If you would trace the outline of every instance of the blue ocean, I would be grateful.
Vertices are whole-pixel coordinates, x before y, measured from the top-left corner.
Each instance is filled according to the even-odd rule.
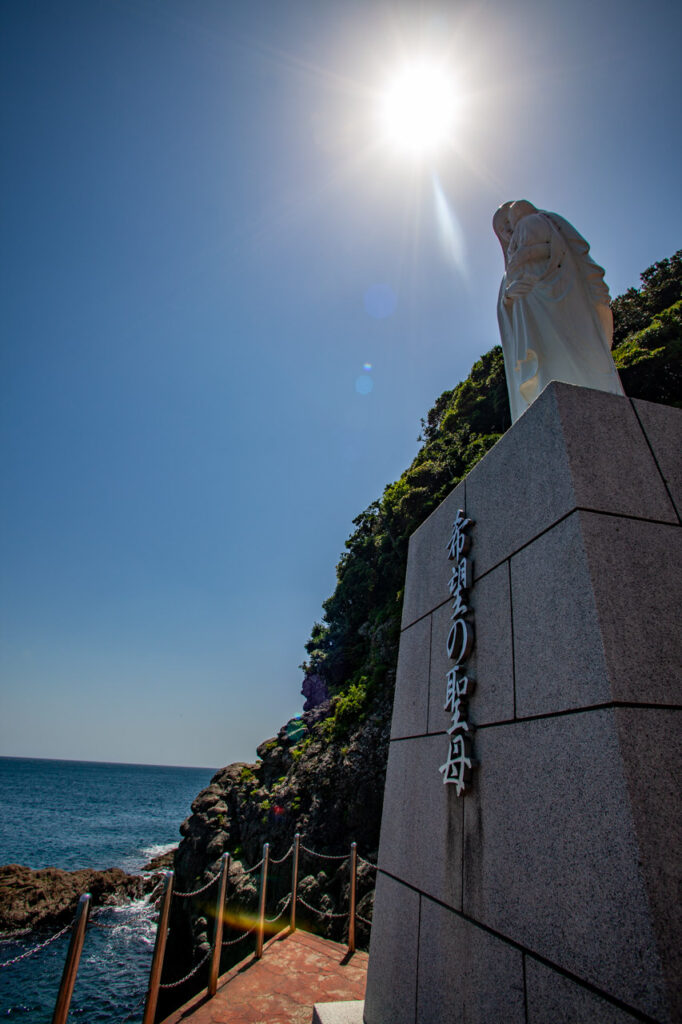
[[[120,867],[131,873],[139,872],[151,858],[179,843],[179,824],[189,815],[192,799],[211,781],[212,769],[15,758],[0,758],[0,864],[19,863],[35,869],[50,866],[66,869]],[[155,910],[146,900],[140,900],[95,912],[94,920],[108,927],[88,927],[69,1019],[95,1024],[136,1024],[141,1018],[155,933]],[[0,968],[0,1017],[28,1024],[50,1024],[69,941],[68,934],[15,965]],[[0,964],[34,947],[51,933],[0,940]]]

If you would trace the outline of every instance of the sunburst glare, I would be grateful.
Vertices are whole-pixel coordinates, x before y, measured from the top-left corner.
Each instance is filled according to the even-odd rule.
[[[454,80],[438,62],[422,59],[405,65],[388,82],[379,102],[379,117],[384,138],[397,150],[413,158],[420,158],[432,155],[445,143],[453,130],[457,106]]]

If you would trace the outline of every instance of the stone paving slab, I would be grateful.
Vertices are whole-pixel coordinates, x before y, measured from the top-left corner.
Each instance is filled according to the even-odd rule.
[[[210,1000],[204,991],[166,1018],[163,1024],[304,1024],[312,1024],[314,1004],[364,999],[368,958],[367,953],[359,952],[350,955],[346,946],[300,931],[290,934],[287,929],[266,943],[262,959],[258,961],[251,955],[220,978],[216,995]]]
[[[315,1004],[312,1024],[363,1024],[363,1018],[364,1000],[362,1001],[348,1001],[333,1003]]]

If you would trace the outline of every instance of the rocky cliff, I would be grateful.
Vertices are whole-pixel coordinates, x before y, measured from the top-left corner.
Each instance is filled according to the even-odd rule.
[[[384,700],[378,700],[362,720],[334,736],[335,697],[284,725],[277,735],[257,748],[258,759],[254,764],[236,763],[220,770],[192,803],[192,814],[180,827],[183,838],[175,855],[176,886],[182,893],[200,889],[219,871],[221,854],[230,851],[232,858],[228,893],[227,940],[252,926],[257,911],[259,872],[249,870],[261,860],[263,844],[268,841],[273,862],[283,857],[292,845],[294,834],[299,832],[302,844],[298,894],[308,905],[321,911],[317,915],[299,903],[296,917],[307,928],[340,941],[347,939],[347,910],[349,898],[349,844],[355,840],[362,858],[358,863],[357,907],[360,917],[371,921],[375,872],[367,862],[376,862],[391,714],[393,678],[388,679]],[[170,937],[164,979],[170,981],[183,976],[207,952],[212,936],[216,885],[192,899],[173,900]],[[274,865],[269,876],[268,916],[274,916],[284,905],[290,891],[291,857],[281,865]],[[224,954],[222,970],[249,952],[248,940]],[[369,928],[358,920],[357,941],[361,948],[369,942]],[[191,984],[169,999],[163,1010],[189,997]],[[323,856],[311,857],[307,848]]]
[[[277,736],[259,745],[255,764],[233,764],[219,771],[192,804],[192,815],[181,825],[182,840],[174,858],[178,886],[183,892],[201,888],[218,871],[221,854],[228,850],[234,858],[228,901],[235,936],[248,927],[257,902],[258,863],[264,841],[270,843],[274,860],[283,857],[298,831],[306,846],[328,857],[321,860],[302,855],[299,893],[309,905],[327,912],[323,917],[302,909],[310,924],[330,937],[343,938],[346,921],[332,916],[346,909],[348,895],[347,851],[352,840],[365,858],[376,861],[397,654],[402,593],[409,536],[508,428],[510,422],[501,349],[495,347],[475,364],[467,380],[440,396],[422,423],[421,446],[409,469],[354,521],[355,529],[337,566],[337,588],[324,605],[323,622],[314,624],[306,649],[303,715],[284,726]],[[615,330],[613,352],[627,395],[682,406],[682,251],[643,272],[641,289],[631,289],[613,303]],[[215,889],[191,899],[174,901],[165,980],[180,977],[204,955],[211,937]],[[358,886],[359,913],[370,920],[375,872],[361,861]],[[282,908],[289,886],[287,862],[272,874],[270,916]],[[186,988],[175,990],[177,1003],[192,993]],[[368,931],[360,925],[359,944],[367,941]],[[237,944],[235,960],[248,951]]]

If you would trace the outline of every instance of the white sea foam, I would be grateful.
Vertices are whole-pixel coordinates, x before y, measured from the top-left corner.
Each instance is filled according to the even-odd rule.
[[[120,865],[126,873],[135,874],[139,874],[144,873],[144,869],[151,859],[160,856],[173,850],[177,847],[177,843],[158,843],[147,846],[138,848],[137,852],[121,859]]]
[[[152,858],[160,856],[175,849],[178,843],[167,843],[163,844],[159,843],[150,846],[142,848],[141,853],[145,856],[146,860],[151,860]]]
[[[153,944],[156,931],[157,908],[149,900],[148,895],[140,898],[126,901],[121,903],[100,908],[94,914],[95,924],[99,920],[107,930],[111,938],[140,941],[146,945]]]

